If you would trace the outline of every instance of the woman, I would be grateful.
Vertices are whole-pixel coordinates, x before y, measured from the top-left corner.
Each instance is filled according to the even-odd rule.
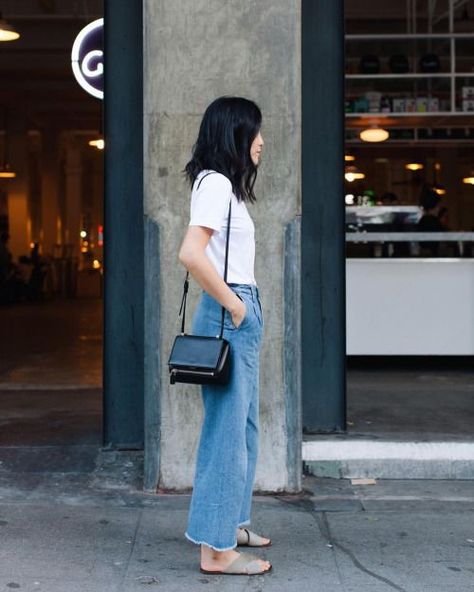
[[[202,386],[205,415],[198,453],[194,486],[186,538],[201,546],[201,571],[207,573],[255,575],[271,570],[271,564],[247,553],[237,553],[236,545],[259,547],[269,546],[271,542],[245,528],[250,522],[251,501],[258,447],[258,404],[259,354],[263,323],[259,294],[254,276],[254,258],[255,252],[254,229],[246,204],[255,201],[254,186],[263,146],[260,108],[251,101],[236,97],[221,97],[210,104],[204,115],[192,157],[184,170],[192,186],[190,223],[179,253],[179,259],[204,290],[193,320],[193,334],[216,336],[220,332],[222,308],[225,307],[224,336],[231,344],[231,378],[226,386]],[[231,218],[227,284],[223,279],[228,213],[231,202]]]

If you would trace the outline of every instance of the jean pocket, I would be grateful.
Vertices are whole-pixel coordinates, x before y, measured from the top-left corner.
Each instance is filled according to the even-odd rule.
[[[229,325],[232,330],[237,330],[241,329],[244,324],[247,320],[249,315],[250,308],[249,310],[249,302],[245,299],[243,298],[241,294],[235,291],[234,292],[239,299],[244,303],[246,308],[246,312],[239,326],[238,327],[234,325],[232,318],[232,316],[228,311],[226,317],[227,317],[229,321]]]

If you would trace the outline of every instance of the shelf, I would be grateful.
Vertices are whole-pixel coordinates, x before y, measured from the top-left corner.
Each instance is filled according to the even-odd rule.
[[[377,117],[375,118],[408,117],[449,117],[457,117],[468,116],[473,119],[474,124],[474,111],[446,111],[418,112],[414,112],[377,112],[345,113],[345,116],[355,118],[359,117],[364,118]]]
[[[419,128],[430,127],[470,128],[474,127],[474,112],[454,112],[446,111],[444,112],[419,112],[391,113],[346,113],[346,127],[358,129],[369,125],[376,120],[378,125],[389,128],[392,127],[400,128],[411,127]]]
[[[429,39],[453,39],[474,38],[474,33],[450,33],[416,34],[348,34],[344,36],[347,41],[365,41],[388,40],[406,40]]]
[[[459,78],[474,77],[474,72],[469,72],[465,73],[419,73],[397,74],[346,74],[345,79],[370,79],[374,80],[379,79],[402,79],[425,78]]]

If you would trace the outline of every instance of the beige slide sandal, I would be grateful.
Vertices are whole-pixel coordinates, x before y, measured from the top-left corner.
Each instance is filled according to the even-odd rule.
[[[251,531],[246,528],[239,528],[237,535],[237,546],[256,547],[270,547],[272,544],[271,540],[267,543],[263,543],[264,539],[255,533]]]
[[[229,575],[258,575],[270,572],[272,569],[272,565],[267,569],[262,569],[260,562],[260,558],[247,553],[241,553],[239,557],[230,564],[225,570],[218,571],[204,570],[201,566],[201,573],[209,575],[222,575],[220,574]]]

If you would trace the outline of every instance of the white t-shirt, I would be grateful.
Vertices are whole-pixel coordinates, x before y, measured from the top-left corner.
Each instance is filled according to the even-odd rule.
[[[191,210],[189,226],[201,226],[213,229],[213,233],[206,248],[206,254],[222,278],[224,271],[227,224],[230,199],[232,203],[227,283],[251,284],[256,285],[254,274],[255,244],[254,235],[255,231],[253,222],[248,212],[245,202],[239,202],[232,190],[232,185],[229,179],[221,173],[213,172],[205,177],[199,185],[201,178],[211,171],[204,170],[199,173],[193,187],[191,198]]]

